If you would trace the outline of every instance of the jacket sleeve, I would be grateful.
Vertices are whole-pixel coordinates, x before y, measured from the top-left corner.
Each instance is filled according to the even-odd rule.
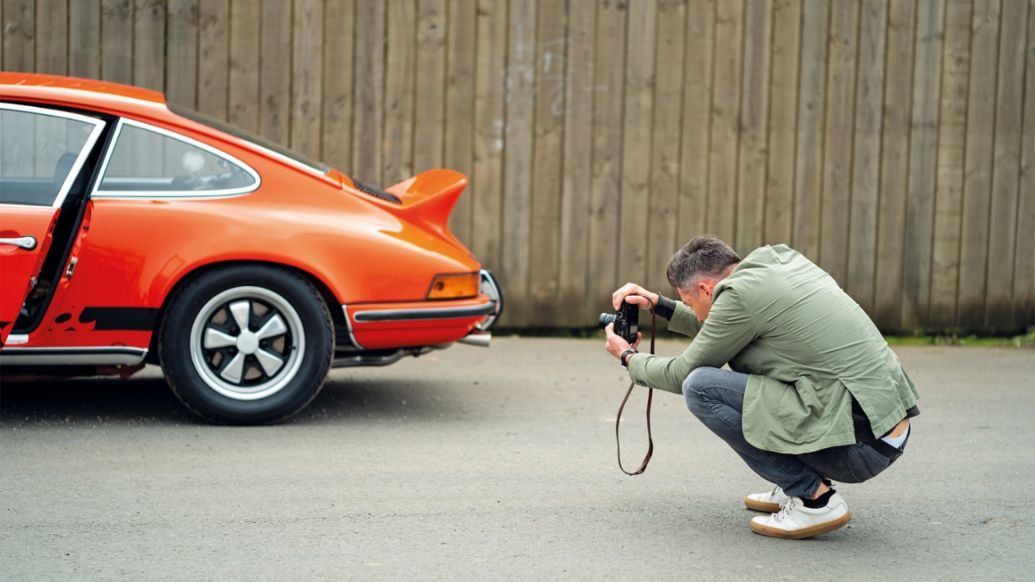
[[[670,318],[668,329],[673,332],[690,337],[694,337],[701,328],[701,323],[697,320],[696,316],[690,308],[680,301],[674,303],[674,311]]]
[[[727,287],[715,300],[708,316],[688,348],[678,357],[664,357],[645,354],[635,354],[629,358],[628,365],[630,376],[636,384],[681,394],[683,382],[692,370],[702,366],[721,367],[758,336],[757,328],[752,314],[746,311],[735,290]],[[673,317],[673,323],[678,317]]]

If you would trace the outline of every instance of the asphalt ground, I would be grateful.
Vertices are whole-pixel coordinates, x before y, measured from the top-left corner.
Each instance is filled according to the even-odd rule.
[[[904,346],[895,350],[920,389],[922,415],[915,419],[907,452],[892,468],[869,483],[839,486],[854,516],[850,526],[813,540],[787,541],[752,534],[742,495],[768,489],[727,447],[692,418],[678,395],[655,393],[655,457],[645,475],[625,477],[615,465],[614,417],[626,376],[595,340],[501,338],[489,349],[460,346],[383,368],[337,370],[309,408],[288,423],[266,427],[225,427],[198,423],[178,405],[155,368],[128,380],[83,380],[3,384],[0,396],[0,579],[333,580],[1031,580],[1035,571],[1035,350]],[[640,391],[623,422],[624,450],[635,467],[645,443]],[[683,344],[664,340],[658,353],[677,354]]]

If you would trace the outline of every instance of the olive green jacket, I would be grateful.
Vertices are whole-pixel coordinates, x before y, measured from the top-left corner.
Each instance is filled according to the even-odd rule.
[[[758,448],[781,453],[800,454],[856,442],[852,413],[852,396],[857,400],[875,435],[884,435],[903,419],[918,399],[916,388],[869,317],[826,272],[786,245],[760,247],[745,257],[732,274],[715,285],[711,310],[704,323],[699,323],[690,309],[678,301],[668,329],[695,338],[678,358],[635,354],[628,361],[629,373],[635,383],[680,394],[688,373],[701,366],[720,367],[727,363],[736,371],[750,374],[744,399],[743,432],[747,441]]]

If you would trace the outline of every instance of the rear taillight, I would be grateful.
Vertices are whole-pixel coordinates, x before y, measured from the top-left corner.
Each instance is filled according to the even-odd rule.
[[[480,283],[479,273],[449,274],[440,274],[434,278],[427,294],[427,299],[432,300],[469,298],[478,296]]]

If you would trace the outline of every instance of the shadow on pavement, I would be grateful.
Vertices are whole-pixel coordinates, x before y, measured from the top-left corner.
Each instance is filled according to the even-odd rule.
[[[150,377],[136,377],[124,380],[113,378],[52,379],[27,381],[3,379],[0,383],[0,425],[94,424],[101,422],[108,424],[208,424],[186,410],[172,393],[164,378]],[[344,421],[406,417],[433,418],[456,413],[452,399],[437,393],[442,388],[427,381],[398,381],[387,379],[365,379],[353,382],[331,377],[318,395],[305,409],[284,423],[299,425]]]

